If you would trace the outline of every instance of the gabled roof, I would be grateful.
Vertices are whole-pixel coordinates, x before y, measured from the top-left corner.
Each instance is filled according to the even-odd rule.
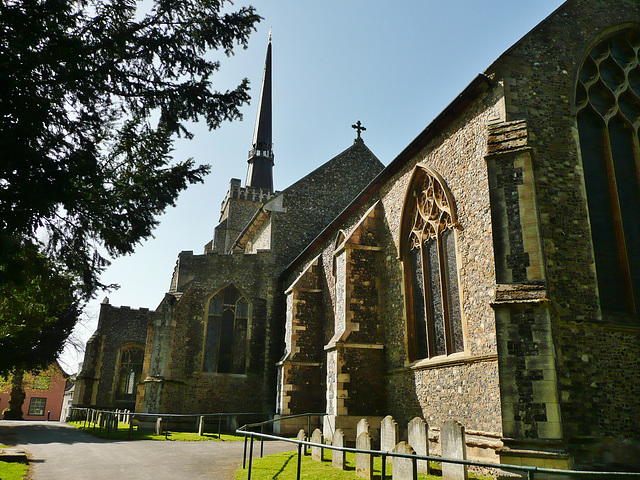
[[[302,263],[308,254],[326,242],[341,226],[346,220],[371,199],[388,180],[419,152],[437,135],[453,122],[464,109],[491,85],[491,80],[483,74],[479,74],[417,137],[384,169],[380,172],[358,196],[282,271],[282,276],[286,275]]]

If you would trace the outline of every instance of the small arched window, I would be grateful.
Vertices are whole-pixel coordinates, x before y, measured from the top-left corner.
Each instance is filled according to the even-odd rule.
[[[458,282],[455,237],[454,229],[457,225],[454,201],[444,181],[439,174],[423,164],[417,164],[410,182],[403,209],[400,249],[405,273],[405,283],[409,357],[411,361],[464,351],[464,344]]]
[[[247,300],[234,285],[229,285],[216,293],[208,302],[205,346],[204,353],[203,371],[214,373],[233,373],[242,374],[246,372],[247,329],[249,314],[249,304]]]
[[[625,28],[607,36],[591,49],[580,68],[574,102],[588,205],[600,303],[602,311],[633,314],[637,313],[640,303],[640,154],[638,131],[640,124],[640,66],[639,62],[640,32],[639,28]]]

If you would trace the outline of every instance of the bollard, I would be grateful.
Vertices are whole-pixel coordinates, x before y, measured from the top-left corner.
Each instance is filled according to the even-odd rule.
[[[204,424],[205,418],[204,416],[200,416],[199,418],[198,429],[198,434],[199,436],[203,436],[204,432]]]

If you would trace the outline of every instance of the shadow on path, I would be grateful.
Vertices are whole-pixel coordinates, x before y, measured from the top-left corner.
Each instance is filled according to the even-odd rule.
[[[85,479],[90,480],[111,480],[115,478],[155,479],[174,479],[178,478],[231,480],[236,469],[241,466],[244,442],[202,442],[137,440],[133,441],[102,439],[80,431],[64,423],[54,422],[0,421],[0,442],[24,449],[32,460],[33,480]],[[264,446],[265,455],[273,453],[294,450],[293,444],[282,442],[266,442]],[[259,454],[259,442],[254,447],[254,457]]]

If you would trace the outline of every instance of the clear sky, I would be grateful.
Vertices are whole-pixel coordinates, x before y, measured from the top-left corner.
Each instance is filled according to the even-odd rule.
[[[232,58],[213,52],[212,57],[221,59],[221,70],[213,81],[217,90],[233,88],[244,76],[250,79],[253,99],[257,101],[263,71],[269,28],[273,27],[273,95],[274,189],[281,190],[347,148],[356,136],[351,126],[359,119],[367,129],[362,135],[366,144],[386,166],[474,79],[515,42],[562,4],[562,0],[450,0],[442,3],[429,0],[327,0],[320,1],[252,0],[263,20],[252,36],[247,50],[239,49]],[[242,109],[244,121],[225,124],[217,131],[208,131],[205,124],[193,125],[194,140],[176,142],[174,157],[179,160],[193,157],[198,163],[210,163],[212,171],[203,184],[192,186],[182,194],[175,208],[167,209],[153,237],[137,247],[133,255],[116,259],[102,277],[104,284],[117,283],[121,289],[99,295],[85,310],[84,320],[76,329],[75,338],[85,342],[96,328],[100,301],[107,295],[111,304],[155,309],[167,291],[178,253],[186,249],[203,254],[203,246],[211,239],[220,214],[220,206],[231,178],[245,179],[247,153],[251,146],[257,103],[253,101]],[[74,372],[83,356],[68,349],[61,359],[69,374]],[[236,8],[248,3],[236,0]]]

